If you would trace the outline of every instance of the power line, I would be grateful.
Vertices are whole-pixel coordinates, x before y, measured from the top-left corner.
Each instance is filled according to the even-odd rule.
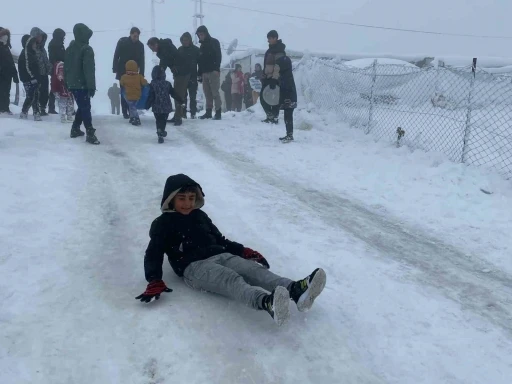
[[[94,33],[115,32],[113,31],[126,31],[130,29],[128,28],[121,28],[117,29],[113,29],[97,30],[93,30]],[[9,35],[14,36],[22,36],[29,33],[12,33]],[[74,32],[70,31],[65,31],[67,35],[68,34],[72,34]]]
[[[327,23],[357,27],[375,29],[423,34],[438,35],[446,36],[467,37],[491,39],[512,39],[512,36],[488,35],[480,35],[456,33],[442,32],[423,30],[410,29],[390,27],[354,23],[337,21],[308,17],[292,15],[274,12],[248,8],[225,4],[207,1],[202,1],[206,4],[222,7],[230,8],[239,10],[259,13],[290,18]]]

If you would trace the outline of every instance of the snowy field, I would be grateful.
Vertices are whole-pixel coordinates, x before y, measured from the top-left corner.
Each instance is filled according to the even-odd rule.
[[[86,145],[83,139],[69,139],[69,125],[62,125],[55,116],[40,123],[0,117],[0,235],[2,246],[0,253],[0,383],[33,384],[132,383],[136,384],[213,383],[217,384],[292,383],[509,384],[512,376],[512,210],[512,184],[484,169],[452,163],[442,154],[392,147],[330,118],[297,111],[295,142],[283,146],[276,138],[284,134],[284,124],[274,127],[259,123],[263,115],[259,106],[254,113],[225,114],[222,122],[187,121],[178,130],[170,126],[166,144],[157,145],[153,117],[142,117],[143,127],[133,127],[117,116],[94,117],[101,146]],[[202,184],[206,195],[205,209],[226,236],[263,252],[275,272],[298,280],[318,266],[328,271],[328,286],[307,315],[294,312],[288,327],[278,329],[265,311],[257,312],[218,296],[192,291],[165,264],[164,279],[174,292],[147,306],[133,299],[145,289],[143,262],[150,223],[158,214],[165,177],[175,173],[186,173]]]

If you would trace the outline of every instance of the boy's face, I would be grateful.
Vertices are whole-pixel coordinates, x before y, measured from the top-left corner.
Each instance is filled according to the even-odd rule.
[[[278,39],[279,38],[272,37],[268,37],[268,39],[267,39],[269,44],[271,45],[275,45],[277,43]]]
[[[152,45],[148,45],[152,52],[153,52],[157,53],[158,51],[158,44],[154,44]]]
[[[200,41],[203,41],[205,39],[206,35],[205,33],[201,32],[200,32],[197,34]]]
[[[173,201],[175,211],[181,214],[186,215],[190,214],[195,208],[196,198],[196,193],[190,192],[184,193],[178,193],[174,198],[174,203]]]
[[[136,32],[135,32],[131,34],[130,37],[133,43],[134,41],[134,43],[138,42],[140,37],[138,33]]]

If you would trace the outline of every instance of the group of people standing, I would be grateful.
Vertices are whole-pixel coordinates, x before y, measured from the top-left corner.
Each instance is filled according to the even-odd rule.
[[[160,58],[159,69],[153,68],[151,85],[144,79],[145,67],[144,45],[140,41],[140,30],[133,26],[130,35],[119,40],[115,49],[112,70],[119,82],[108,90],[112,103],[112,112],[120,113],[134,125],[141,125],[137,110],[137,103],[141,97],[144,86],[148,85],[151,98],[151,105],[166,106],[155,113],[159,142],[163,141],[166,126],[162,122],[162,116],[173,111],[170,96],[176,100],[174,118],[166,120],[180,126],[188,111],[192,119],[196,118],[198,85],[202,84],[206,102],[206,112],[198,118],[222,120],[221,84],[220,77],[222,54],[219,41],[212,37],[205,26],[200,26],[196,31],[201,47],[194,46],[191,34],[187,32],[180,37],[181,46],[177,48],[169,38],[150,37],[146,45]],[[87,136],[86,141],[93,144],[99,144],[92,123],[90,98],[96,93],[94,52],[88,41],[94,32],[82,23],[74,25],[73,33],[75,38],[66,49],[64,43],[66,33],[61,29],[56,29],[49,45],[49,56],[45,47],[47,36],[40,28],[33,28],[30,34],[22,37],[23,50],[18,61],[19,79],[11,54],[7,55],[4,47],[10,47],[10,35],[8,31],[0,28],[0,50],[2,62],[0,73],[0,112],[9,112],[9,94],[11,81],[22,81],[27,96],[22,109],[21,118],[27,118],[28,109],[32,107],[35,121],[40,121],[42,116],[47,115],[46,108],[49,103],[49,113],[55,113],[55,99],[58,98],[62,122],[72,122],[71,137]],[[267,116],[263,123],[278,124],[279,111],[283,109],[287,135],[279,139],[285,143],[293,140],[293,111],[297,105],[297,95],[290,58],[286,55],[285,46],[279,38],[278,33],[273,30],[267,34],[269,48],[265,55],[263,68],[256,64],[254,75],[243,74],[239,64],[229,75],[231,101],[228,105],[228,110],[240,111],[243,101],[248,106],[256,103],[259,97]],[[267,87],[272,91],[279,92],[279,102],[269,104],[263,96]],[[174,86],[165,80],[165,72],[168,67],[173,75]],[[156,90],[153,84],[163,80],[167,83]],[[261,89],[250,84],[254,79],[261,84]],[[86,134],[79,129],[82,123],[86,129]],[[79,108],[74,112],[74,102]],[[191,106],[187,112],[187,102]],[[161,97],[169,99],[162,102]]]
[[[246,108],[249,108],[257,103],[261,89],[261,81],[263,78],[263,71],[260,63],[255,65],[254,73],[252,75],[248,72],[244,74],[240,64],[235,64],[235,69],[227,74],[221,86],[226,103],[226,110],[231,111],[240,112],[242,109],[242,102]]]

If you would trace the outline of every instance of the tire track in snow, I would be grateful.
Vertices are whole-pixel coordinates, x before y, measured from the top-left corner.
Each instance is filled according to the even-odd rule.
[[[273,170],[257,164],[242,154],[233,154],[220,149],[195,131],[187,130],[182,132],[206,153],[242,177],[248,178],[259,184],[263,183],[275,187],[298,202],[303,210],[310,211],[312,215],[319,216],[324,222],[349,234],[379,251],[382,256],[402,264],[406,264],[423,273],[409,274],[408,278],[436,288],[449,298],[460,304],[463,309],[472,311],[500,327],[512,336],[512,277],[498,270],[492,265],[462,252],[456,248],[441,241],[418,229],[397,224],[393,219],[376,214],[364,206],[344,197],[308,187],[289,179],[285,179]],[[314,193],[315,199],[309,199]]]

